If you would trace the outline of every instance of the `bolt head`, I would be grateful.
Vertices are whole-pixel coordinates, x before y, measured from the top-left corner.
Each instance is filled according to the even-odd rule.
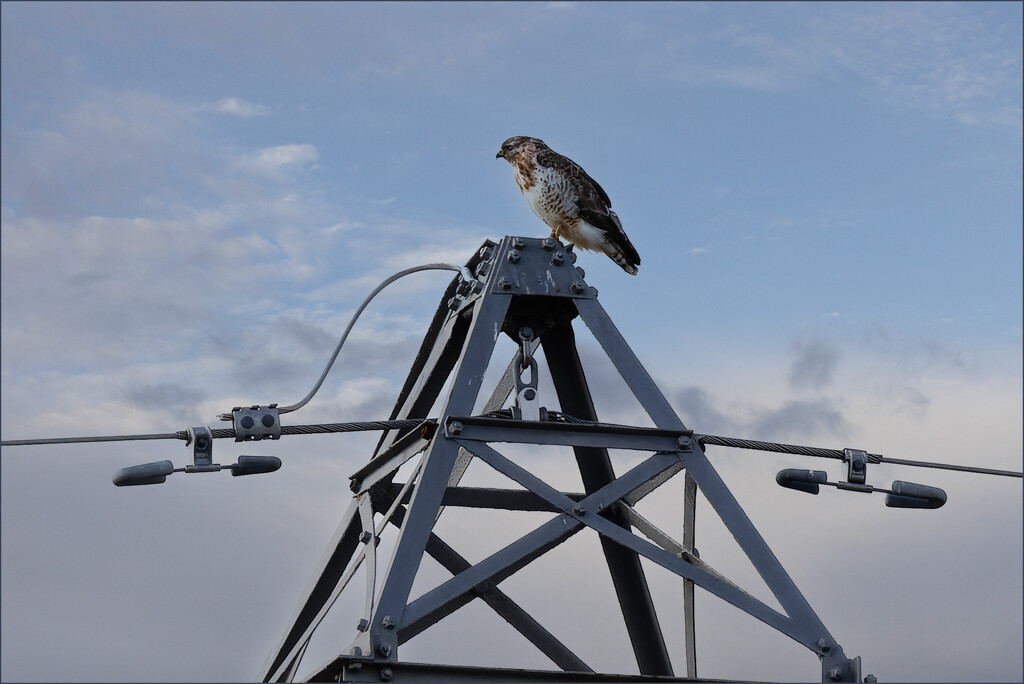
[[[839,667],[831,667],[828,672],[828,677],[833,681],[838,681],[842,679],[843,673],[842,669]]]
[[[390,656],[392,650],[390,644],[382,644],[377,645],[377,650],[379,654],[385,657]]]
[[[555,249],[556,245],[556,239],[550,238],[545,238],[542,242],[542,248],[546,251],[551,251]]]
[[[521,252],[517,249],[512,249],[508,252],[507,257],[508,261],[512,263],[518,263],[521,258]]]
[[[503,277],[498,279],[497,285],[499,289],[504,290],[509,290],[513,285],[506,279]]]
[[[561,265],[564,261],[564,253],[560,251],[553,253],[551,261],[553,265]]]
[[[585,515],[587,511],[584,506],[578,504],[578,505],[574,506],[573,511],[574,515],[580,516]]]
[[[571,284],[570,289],[573,294],[582,294],[586,288],[579,281],[575,281]]]
[[[384,681],[389,681],[394,677],[393,672],[390,667],[385,667],[380,670],[380,678]]]

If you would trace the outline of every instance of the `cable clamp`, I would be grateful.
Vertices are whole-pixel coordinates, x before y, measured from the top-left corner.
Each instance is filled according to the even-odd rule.
[[[188,473],[197,472],[214,472],[222,469],[221,465],[213,463],[212,454],[213,441],[212,432],[208,426],[189,427],[187,433],[186,446],[191,446],[193,451],[193,465],[186,465],[183,471]]]
[[[868,461],[868,455],[866,451],[854,449],[846,448],[843,453],[843,459],[847,464],[847,482],[856,485],[864,485],[866,482],[866,468]]]
[[[233,422],[236,442],[247,441],[257,441],[265,439],[277,440],[281,435],[281,424],[277,404],[272,404],[268,406],[237,407],[233,409],[231,416]]]

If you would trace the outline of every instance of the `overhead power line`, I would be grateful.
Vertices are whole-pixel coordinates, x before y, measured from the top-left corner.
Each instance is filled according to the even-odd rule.
[[[422,424],[424,420],[405,420],[371,421],[323,424],[281,426],[281,435],[317,434],[398,429],[410,429]],[[77,443],[172,439],[187,440],[188,436],[186,429],[175,432],[138,435],[51,438],[16,440],[7,440],[0,442],[0,446],[20,446],[66,444]],[[210,430],[212,438],[236,438],[236,433],[233,427]]]
[[[402,270],[385,279],[366,297],[351,318],[333,353],[311,391],[297,403],[277,409],[280,414],[297,410],[309,402],[319,389],[329,373],[356,321],[375,296],[390,284],[407,275],[428,270],[445,270],[461,273],[468,282],[473,278],[466,267],[445,263],[430,263]],[[784,444],[710,435],[693,435],[700,443],[728,447],[842,460],[846,457],[842,450]],[[317,434],[398,429],[403,430],[412,429],[426,422],[436,423],[435,420],[389,420],[305,425],[281,426],[280,435]],[[188,431],[183,430],[171,433],[6,440],[0,442],[0,446],[20,446],[175,439],[189,440]],[[868,463],[884,463],[992,475],[1022,478],[1024,473],[959,465],[888,458],[875,454],[866,454]],[[582,424],[593,422],[550,410],[548,418],[557,422]],[[235,428],[210,429],[212,438],[236,438]],[[506,417],[507,410],[498,410],[487,415],[495,417]],[[223,414],[222,419],[231,420],[233,414]]]
[[[841,460],[845,458],[843,450],[803,446],[702,434],[692,435],[700,444]],[[363,421],[337,423],[281,426],[281,435],[299,435],[388,430],[409,430],[426,423],[436,423],[436,419],[405,419],[403,420]],[[19,446],[142,440],[175,439],[184,440],[188,438],[186,430],[171,433],[86,437],[76,437],[18,440],[8,440],[0,442],[1,446]],[[1020,472],[959,465],[891,458],[876,454],[867,454],[868,463],[912,466],[1008,477],[1024,478],[1024,473]],[[552,411],[548,413],[550,421],[565,423],[588,424],[593,422]],[[216,439],[235,438],[237,434],[233,428],[211,429],[211,436]],[[487,414],[496,418],[502,411]]]

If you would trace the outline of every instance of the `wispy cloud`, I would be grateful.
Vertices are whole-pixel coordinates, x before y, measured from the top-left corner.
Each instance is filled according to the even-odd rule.
[[[315,163],[319,157],[318,149],[313,145],[308,143],[288,144],[259,149],[240,156],[236,159],[234,164],[235,168],[244,172],[280,180],[287,173],[301,168],[308,164]]]
[[[204,111],[211,111],[219,113],[233,115],[247,118],[257,116],[267,116],[271,114],[271,108],[265,105],[248,102],[235,97],[228,97],[220,100],[216,102],[203,104],[200,109]]]
[[[318,160],[318,153],[316,147],[308,144],[289,144],[261,149],[254,155],[254,159],[260,164],[275,168],[287,166],[300,165]]]
[[[842,437],[850,432],[851,427],[841,411],[826,398],[812,401],[789,401],[779,408],[763,411],[750,425],[750,434],[763,439],[793,439],[808,436],[821,436]]]
[[[690,85],[720,85],[747,90],[774,91],[828,87],[840,80],[845,88],[898,109],[926,111],[968,125],[1020,126],[1022,117],[1019,20],[994,25],[992,17],[958,3],[849,3],[833,5],[767,5],[747,13],[717,30],[699,33],[673,18],[642,30],[645,41],[658,44],[658,51],[637,50],[647,61],[644,66],[678,83]]]
[[[804,42],[806,51],[843,70],[857,74],[872,91],[894,106],[924,110],[968,124],[1021,125],[1021,64],[1019,25],[993,28],[982,15],[955,3],[858,3],[819,15],[812,23]]]

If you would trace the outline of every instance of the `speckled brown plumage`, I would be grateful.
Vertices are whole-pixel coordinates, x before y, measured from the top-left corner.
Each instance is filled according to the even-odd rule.
[[[636,275],[640,257],[624,232],[619,218],[611,208],[611,202],[603,188],[572,160],[551,150],[543,141],[533,137],[517,136],[505,140],[496,156],[507,160],[513,167],[517,184],[533,211],[552,229],[550,236],[568,241],[582,248],[605,253],[628,273]]]

